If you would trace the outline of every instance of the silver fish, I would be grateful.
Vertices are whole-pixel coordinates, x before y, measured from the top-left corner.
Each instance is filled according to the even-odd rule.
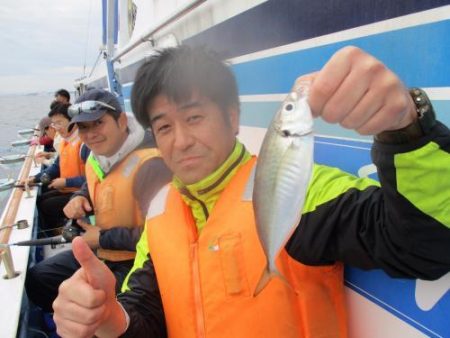
[[[313,166],[313,119],[309,105],[307,101],[308,85],[302,84],[289,93],[270,125],[264,138],[257,162],[253,194],[253,205],[259,237],[268,261],[266,271],[256,289],[255,295],[263,288],[268,281],[268,276],[279,273],[275,263],[278,254],[299,224]]]

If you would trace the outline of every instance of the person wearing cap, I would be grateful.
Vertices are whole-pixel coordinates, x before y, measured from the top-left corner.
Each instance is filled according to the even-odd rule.
[[[47,115],[40,120],[39,125],[39,136],[37,140],[37,144],[43,145],[44,147],[43,151],[36,153],[34,157],[37,163],[41,163],[45,166],[48,166],[52,164],[56,155],[56,151],[53,145],[53,142],[56,135],[56,129],[51,126],[51,120]]]
[[[91,149],[86,166],[86,182],[80,191],[76,192],[70,201],[64,208],[65,215],[72,219],[78,219],[78,223],[84,230],[82,236],[89,245],[114,273],[116,280],[116,291],[118,291],[125,277],[133,265],[136,244],[140,236],[149,204],[155,194],[172,179],[172,175],[160,157],[151,134],[140,126],[133,116],[125,113],[114,95],[104,90],[96,89],[86,92],[77,99],[76,103],[68,109],[72,117],[71,125],[77,125],[81,140]],[[29,298],[47,312],[52,312],[52,303],[57,294],[60,283],[71,276],[80,267],[70,250],[58,254],[43,261],[31,268],[27,273],[26,288]],[[86,221],[86,216],[93,214],[90,218],[91,224]]]
[[[44,146],[44,151],[50,152],[54,152],[55,150],[53,147],[53,140],[56,133],[56,130],[52,127],[51,126],[51,120],[47,115],[40,120],[39,125],[39,144]]]
[[[64,207],[70,199],[73,192],[79,190],[85,181],[84,167],[90,150],[82,143],[78,134],[78,128],[69,129],[70,117],[68,113],[68,109],[69,105],[60,103],[51,110],[48,115],[51,120],[50,126],[54,128],[61,136],[62,140],[59,146],[59,155],[55,160],[53,164],[36,175],[28,178],[28,183],[36,183],[41,182],[48,185],[38,197],[36,204],[39,212],[40,220],[40,228],[48,235],[63,224],[65,220],[65,216],[63,212]]]

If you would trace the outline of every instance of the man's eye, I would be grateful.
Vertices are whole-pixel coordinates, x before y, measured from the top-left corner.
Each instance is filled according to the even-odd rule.
[[[204,117],[201,115],[192,115],[187,118],[187,122],[192,123],[194,123],[199,121]]]
[[[165,125],[158,126],[156,129],[158,133],[164,133],[169,131],[170,129],[170,125],[168,124],[163,124]]]

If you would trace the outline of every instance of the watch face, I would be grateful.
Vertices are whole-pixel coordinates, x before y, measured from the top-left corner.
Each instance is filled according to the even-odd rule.
[[[431,102],[425,92],[419,88],[414,88],[410,90],[410,95],[411,95],[416,106],[416,110],[418,114],[418,122],[422,130],[423,134],[428,134],[434,126],[436,122],[435,113],[432,106]]]

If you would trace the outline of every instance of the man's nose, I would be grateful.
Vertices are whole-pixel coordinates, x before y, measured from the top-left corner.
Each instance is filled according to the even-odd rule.
[[[175,127],[174,144],[174,146],[179,149],[185,149],[191,146],[194,142],[194,138],[190,130],[186,127],[182,125],[179,125]]]
[[[96,134],[96,130],[92,126],[88,126],[88,127],[83,128],[83,130],[79,132],[80,136],[81,136],[88,140],[95,136]]]

